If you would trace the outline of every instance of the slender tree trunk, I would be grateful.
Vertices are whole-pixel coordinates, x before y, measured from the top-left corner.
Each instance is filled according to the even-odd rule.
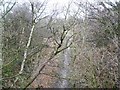
[[[27,58],[28,50],[29,47],[31,42],[33,33],[35,26],[34,12],[34,3],[30,2],[31,3],[32,15],[32,26],[31,24],[32,27],[30,31],[30,33],[26,47],[24,51],[24,55],[21,66],[19,73],[20,74],[22,74],[25,64],[26,58]]]
[[[35,26],[34,24],[31,29],[30,35],[28,41],[26,48],[25,48],[23,60],[21,65],[21,69],[20,69],[19,73],[20,75],[23,71],[25,63],[25,61],[27,57],[28,49],[30,45],[33,33]]]
[[[32,15],[32,23],[31,27],[32,25],[30,32],[30,33],[26,47],[24,51],[24,54],[23,59],[21,64],[20,71],[18,73],[19,75],[22,74],[25,66],[25,62],[27,58],[28,50],[29,47],[31,43],[33,33],[35,26],[34,12],[34,3],[30,2],[31,3]],[[14,84],[18,81],[18,77],[17,76],[14,82]]]

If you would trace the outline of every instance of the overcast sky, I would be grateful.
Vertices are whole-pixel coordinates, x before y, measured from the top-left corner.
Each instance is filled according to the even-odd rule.
[[[53,8],[57,3],[57,5],[59,8],[63,6],[69,4],[67,3],[71,1],[76,2],[74,1],[80,2],[78,1],[83,2],[84,2],[88,1],[94,3],[92,2],[101,1],[105,1],[105,0],[46,0],[48,1],[48,4],[47,5],[51,8]],[[43,0],[4,0],[6,1],[10,1],[14,2],[15,1],[22,4],[23,3],[31,1],[45,1]],[[120,0],[106,0],[107,1],[113,1],[111,2],[119,1],[120,1]]]
[[[70,0],[48,0],[49,2],[54,3],[64,4],[70,1],[72,1]],[[73,1],[87,1],[91,2],[100,1],[105,1],[103,0],[72,0]],[[15,1],[22,2],[28,2],[29,0],[17,0]],[[115,2],[116,1],[120,1],[118,0],[108,0],[110,1]],[[39,0],[30,0],[32,1],[39,1]],[[45,0],[41,0],[40,1],[44,1]],[[107,0],[106,0],[106,1],[107,1]]]
[[[60,5],[62,5],[66,4],[70,1],[80,1],[84,2],[87,1],[91,2],[100,1],[105,1],[105,0],[49,0],[48,1],[51,5],[57,3]],[[13,1],[18,1],[16,2],[22,3],[30,1],[45,1],[43,0],[12,0]],[[120,0],[106,0],[107,1],[113,1],[111,2],[119,1],[120,1]],[[6,1],[11,1],[11,0],[5,0]]]
[[[57,6],[56,9],[61,10],[63,7],[64,6],[67,5],[70,2],[72,1],[72,2],[76,2],[77,1],[77,2],[86,2],[87,1],[88,2],[94,3],[98,1],[105,1],[105,0],[47,0],[48,1],[48,4],[47,4],[47,12],[49,12],[55,8],[55,6]],[[25,3],[25,2],[34,1],[35,2],[35,1],[40,1],[41,2],[42,1],[43,2],[44,0],[5,0],[5,1],[12,1],[13,3],[14,1],[18,2],[19,4]],[[115,1],[120,1],[120,0],[106,0],[106,1],[112,1],[112,2],[115,2]],[[76,9],[74,4],[71,5],[72,8]],[[57,5],[56,5],[57,4]]]
[[[57,7],[61,8],[62,7],[65,5],[67,5],[69,1],[70,2],[73,1],[73,2],[77,1],[77,2],[81,1],[79,2],[84,2],[88,1],[93,3],[99,1],[106,1],[104,0],[47,0],[48,2],[48,4],[47,4],[49,8],[50,10],[50,8],[54,8],[57,3]],[[45,1],[43,0],[12,0],[13,1],[17,1],[19,3],[23,3],[31,1]],[[113,1],[111,2],[120,1],[118,0],[105,0],[108,1]],[[10,1],[11,1],[11,0],[7,0]]]

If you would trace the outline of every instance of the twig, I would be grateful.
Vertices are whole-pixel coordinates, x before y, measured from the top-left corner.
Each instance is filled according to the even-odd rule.
[[[16,2],[14,3],[13,4],[9,10],[7,10],[7,11],[2,17],[2,18],[6,18],[4,17],[11,11],[14,6],[15,6]]]

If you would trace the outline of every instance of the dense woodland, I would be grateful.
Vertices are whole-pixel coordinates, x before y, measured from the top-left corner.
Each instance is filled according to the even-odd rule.
[[[0,0],[0,56],[1,64],[0,68],[2,72],[1,82],[2,88],[25,88],[23,89],[30,88],[118,88],[120,85],[119,71],[120,49],[120,1],[114,2],[108,1],[102,0],[104,1],[88,2],[83,2],[80,0],[71,0],[68,4],[64,6],[60,9],[56,4],[53,9],[49,10],[48,4],[51,1],[47,0],[43,1],[40,0],[36,2],[31,1],[21,4],[12,1]]]

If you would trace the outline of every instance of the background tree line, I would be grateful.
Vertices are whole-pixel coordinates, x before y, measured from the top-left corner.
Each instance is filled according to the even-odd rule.
[[[4,0],[0,1],[1,13],[0,23],[1,27],[0,26],[2,38],[2,46],[1,51],[2,55],[1,58],[3,63],[1,67],[2,73],[1,83],[3,88],[20,88],[37,87],[42,84],[43,87],[48,87],[43,84],[39,82],[38,86],[34,86],[35,80],[41,81],[43,79],[37,78],[42,74],[57,78],[55,79],[51,78],[52,84],[48,83],[50,87],[54,87],[54,85],[58,79],[66,79],[69,83],[69,87],[76,88],[87,88],[85,87],[94,88],[114,88],[120,86],[119,79],[119,71],[120,41],[120,22],[119,18],[120,6],[120,2],[116,2],[114,3],[109,1],[97,2],[95,3],[75,1],[69,2],[68,5],[64,6],[63,10],[59,10],[55,9],[49,13],[47,11],[47,4],[50,3],[46,1],[40,2],[31,2],[25,3],[21,5],[16,3],[8,2]],[[71,49],[71,53],[70,70],[68,78],[62,78],[58,73],[61,66],[60,54],[64,52],[69,46]],[[77,8],[73,9],[73,5]],[[47,73],[50,71],[51,73]]]

